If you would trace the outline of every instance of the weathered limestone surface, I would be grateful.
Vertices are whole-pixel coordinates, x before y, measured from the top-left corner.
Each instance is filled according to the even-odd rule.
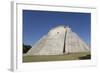
[[[68,27],[62,26],[58,26],[58,27],[51,29],[48,33],[48,34],[43,36],[32,48],[28,51],[27,55],[58,55],[71,53],[82,52],[86,52],[90,51],[88,45],[80,39],[76,33],[72,32],[72,30]]]
[[[67,34],[66,38],[66,42],[65,45],[66,43],[65,47],[66,45],[65,50],[66,52],[64,53],[73,53],[82,52],[86,52],[90,51],[89,48],[89,46],[83,41],[82,40],[76,33],[72,32],[70,28],[67,28],[67,32],[66,36]]]

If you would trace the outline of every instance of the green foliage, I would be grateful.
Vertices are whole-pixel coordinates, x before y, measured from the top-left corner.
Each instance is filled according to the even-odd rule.
[[[29,51],[31,47],[32,46],[28,45],[23,44],[23,53],[27,53]]]
[[[88,55],[80,57],[78,58],[81,59],[91,59],[91,55],[89,53]]]

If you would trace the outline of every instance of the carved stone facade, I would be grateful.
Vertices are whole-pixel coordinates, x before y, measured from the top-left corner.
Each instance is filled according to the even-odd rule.
[[[64,54],[75,53],[82,52],[86,52],[90,51],[89,47],[84,41],[83,42],[81,38],[80,40],[80,38],[76,33],[72,32],[71,28],[63,26],[60,26],[56,27],[50,30],[47,35],[44,35],[32,48],[28,51],[27,55],[59,55]]]

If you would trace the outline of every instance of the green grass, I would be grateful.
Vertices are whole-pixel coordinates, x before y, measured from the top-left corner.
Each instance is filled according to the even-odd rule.
[[[47,55],[33,56],[23,56],[23,62],[36,62],[49,61],[58,61],[71,60],[81,60],[82,59],[83,60],[92,58],[91,57],[90,52],[85,52],[81,53],[75,53],[71,54],[57,55]]]

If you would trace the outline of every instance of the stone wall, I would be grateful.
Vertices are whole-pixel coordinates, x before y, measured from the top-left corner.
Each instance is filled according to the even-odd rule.
[[[47,35],[43,36],[32,48],[28,51],[27,55],[59,55],[64,54],[63,50],[64,52],[64,48],[65,50],[65,54],[72,53],[81,52],[85,52],[89,51],[89,48],[86,44],[86,43],[81,40],[76,33],[72,32],[72,30],[68,27],[63,26],[59,26],[55,28],[54,28],[49,31]],[[65,43],[65,47],[64,46]]]

